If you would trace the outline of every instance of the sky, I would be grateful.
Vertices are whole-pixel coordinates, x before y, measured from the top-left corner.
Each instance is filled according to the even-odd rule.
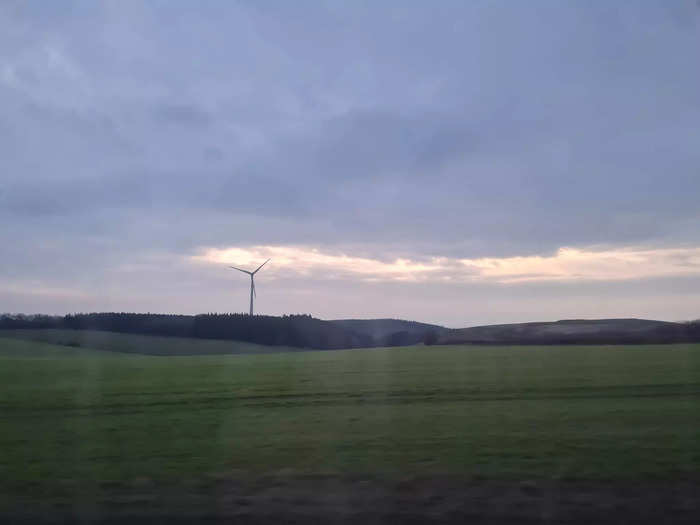
[[[307,313],[322,318],[404,318],[452,326],[575,318],[636,317],[683,321],[700,317],[700,4],[695,0],[618,2],[414,1],[43,1],[1,0],[0,5],[0,312],[51,313],[114,311],[185,313],[248,311],[249,278],[227,266],[253,268],[272,258],[256,277],[256,311],[263,314]]]

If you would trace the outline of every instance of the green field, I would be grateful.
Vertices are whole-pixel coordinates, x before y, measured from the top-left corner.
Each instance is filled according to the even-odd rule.
[[[267,346],[239,341],[213,340],[128,334],[90,330],[45,329],[41,330],[21,329],[17,330],[0,330],[0,345],[3,338],[9,338],[27,340],[77,348],[99,349],[113,352],[132,353],[147,355],[178,356],[197,354],[217,355],[226,354],[259,354],[298,351],[303,349],[281,346]]]
[[[144,483],[187,484],[228,476],[259,476],[267,473],[390,476],[452,474],[472,479],[558,479],[601,480],[697,478],[700,467],[700,345],[563,347],[497,347],[449,346],[239,355],[156,357],[61,346],[27,340],[0,337],[0,489],[5,499],[59,497],[71,491],[66,487],[103,487]],[[134,340],[142,344],[140,336],[101,334],[104,339]],[[229,344],[225,343],[172,340],[172,345]]]

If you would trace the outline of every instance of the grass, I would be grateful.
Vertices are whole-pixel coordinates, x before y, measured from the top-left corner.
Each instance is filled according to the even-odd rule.
[[[187,355],[250,354],[273,353],[295,351],[299,351],[303,349],[281,346],[267,346],[239,341],[212,340],[130,334],[90,330],[47,329],[43,330],[19,329],[17,330],[0,330],[0,342],[5,338],[21,339],[79,348],[83,347],[115,352],[168,356]]]
[[[59,495],[69,486],[97,487],[141,482],[180,483],[224,476],[242,476],[274,473],[389,476],[453,474],[470,478],[618,480],[695,478],[700,470],[700,345],[548,347],[417,347],[257,355],[157,357],[100,351],[0,337],[0,495]],[[231,344],[214,342],[166,340],[175,345]],[[136,336],[102,333],[101,337],[117,340]]]

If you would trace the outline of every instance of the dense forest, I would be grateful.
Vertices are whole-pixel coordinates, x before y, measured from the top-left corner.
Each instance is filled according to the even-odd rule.
[[[306,315],[275,316],[236,314],[218,314],[182,315],[123,313],[88,313],[62,316],[8,314],[0,315],[0,329],[57,329],[94,330],[136,334],[242,341],[267,345],[320,349],[360,348],[384,346],[404,346],[422,343],[427,344],[626,344],[700,342],[700,321],[680,323],[634,319],[581,320],[482,326],[455,330],[423,323],[390,319],[358,320],[322,320]]]
[[[349,327],[346,322],[325,321],[306,315],[287,315],[279,317],[274,316],[235,314],[220,314],[180,315],[124,313],[90,313],[61,316],[31,315],[0,315],[0,329],[44,329],[48,328],[84,330],[96,330],[138,334],[243,341],[267,345],[288,346],[317,349],[331,349],[382,346],[399,346],[425,342],[429,344],[437,339],[436,334],[441,327],[406,321],[390,320],[368,320],[367,328],[372,327],[372,333],[363,329],[362,322]],[[377,333],[377,326],[381,324],[391,328]]]

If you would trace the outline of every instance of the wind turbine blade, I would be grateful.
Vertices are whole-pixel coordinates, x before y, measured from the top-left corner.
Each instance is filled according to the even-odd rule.
[[[252,284],[252,288],[254,297],[257,298],[255,285],[253,280]]]
[[[256,270],[252,272],[254,274],[258,272],[270,259],[268,258],[265,262],[260,265]]]
[[[235,269],[244,273],[251,275],[251,272],[236,267],[230,266],[229,266],[230,268]]]

